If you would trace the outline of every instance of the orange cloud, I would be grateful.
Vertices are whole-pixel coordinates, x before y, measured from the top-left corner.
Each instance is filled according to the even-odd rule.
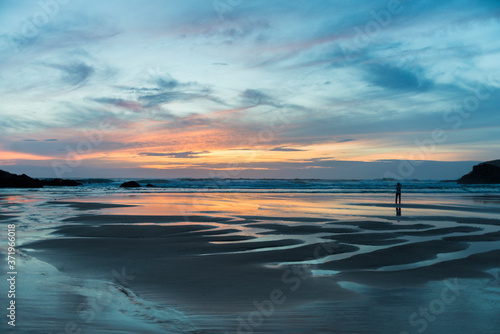
[[[44,156],[26,153],[7,151],[0,151],[0,162],[2,163],[15,160],[53,160],[51,159],[53,158]]]

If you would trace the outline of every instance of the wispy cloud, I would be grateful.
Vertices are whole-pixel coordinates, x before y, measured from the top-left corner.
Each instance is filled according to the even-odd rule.
[[[267,105],[269,105],[275,107],[281,107],[274,98],[259,90],[253,89],[248,89],[241,93],[241,98],[244,104],[252,106]]]
[[[46,66],[59,70],[61,73],[61,80],[70,85],[76,86],[81,84],[88,80],[94,72],[94,68],[84,63],[76,63],[74,64],[49,64]]]
[[[149,95],[145,95],[138,98],[139,101],[145,103],[145,107],[152,107],[164,104],[173,103],[171,102],[188,101],[202,99],[210,100],[211,98],[208,90],[204,92],[191,93],[181,92],[166,92],[158,94]]]
[[[102,104],[115,106],[121,108],[128,110],[131,110],[136,112],[140,112],[142,111],[144,107],[142,104],[135,101],[130,101],[122,99],[112,98],[95,98],[94,101]]]
[[[195,158],[202,154],[210,153],[207,151],[199,152],[195,152],[189,151],[187,152],[181,152],[161,153],[148,152],[146,153],[139,153],[139,155],[151,157],[169,157],[182,159],[189,158]]]
[[[304,151],[306,150],[293,148],[283,147],[276,147],[274,148],[273,148],[269,151],[280,152],[299,152]]]
[[[211,1],[153,2],[147,6],[135,1],[90,1],[84,3],[72,1],[58,7],[58,12],[42,24],[34,25],[33,17],[41,9],[40,5],[17,2],[1,3],[0,20],[0,144],[12,159],[37,155],[61,159],[67,146],[75,147],[86,138],[84,134],[99,131],[102,123],[113,124],[105,132],[106,137],[85,163],[101,166],[137,167],[142,163],[162,165],[162,161],[176,159],[176,164],[198,172],[223,166],[225,162],[242,161],[251,154],[254,165],[248,163],[248,168],[294,171],[299,177],[308,168],[331,172],[341,169],[341,160],[366,161],[403,158],[438,128],[446,133],[446,142],[436,144],[436,154],[427,159],[487,160],[495,157],[499,117],[500,81],[498,36],[500,5],[497,1],[401,1],[400,10],[386,17],[387,1],[246,1],[235,7],[221,20]],[[29,23],[35,26],[32,34],[27,33]]]
[[[413,91],[418,90],[424,90],[432,87],[431,82],[425,79],[424,75],[421,70],[413,71],[406,70],[389,65],[377,64],[370,64],[366,66],[366,79],[374,85],[392,90],[409,90]]]

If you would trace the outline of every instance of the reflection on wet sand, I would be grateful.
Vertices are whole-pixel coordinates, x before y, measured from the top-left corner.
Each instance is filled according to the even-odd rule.
[[[116,291],[144,304],[175,308],[184,319],[178,321],[193,326],[193,332],[207,330],[237,332],[240,318],[256,333],[281,328],[283,333],[293,333],[295,324],[302,324],[301,329],[319,333],[324,326],[344,332],[361,331],[370,324],[378,333],[393,330],[394,322],[405,326],[412,309],[422,303],[422,289],[432,295],[435,291],[434,282],[451,278],[483,280],[492,277],[487,271],[499,266],[496,260],[500,255],[496,241],[500,232],[500,222],[492,218],[497,208],[489,206],[482,211],[483,218],[469,218],[476,212],[466,210],[469,204],[449,199],[447,204],[437,204],[426,198],[405,205],[405,216],[401,216],[401,210],[385,204],[389,197],[310,195],[240,194],[145,194],[129,196],[118,195],[100,203],[103,198],[70,199],[45,201],[43,207],[58,209],[65,212],[52,236],[23,245],[25,254],[49,264],[62,274],[71,277],[81,277],[87,290],[91,286],[88,280],[116,281],[112,269],[126,268],[127,275],[135,278],[122,287],[119,283]],[[272,305],[272,315],[264,316],[258,326],[249,326],[249,316],[267,306],[269,313]],[[382,308],[393,311],[377,315],[388,320],[381,323],[365,310]],[[451,308],[450,317],[468,304],[465,300]],[[108,322],[119,327],[119,320],[108,311]],[[113,305],[131,316],[129,305]],[[41,290],[31,295],[50,300]],[[154,325],[164,329],[160,313]],[[171,333],[181,333],[182,329],[171,328]],[[306,320],[312,317],[319,322],[313,324]],[[346,321],[350,316],[356,318],[358,322]],[[461,329],[456,325],[452,330],[459,334]],[[34,278],[46,282],[48,276]],[[351,314],[344,313],[348,304]],[[148,314],[142,309],[135,314]],[[400,295],[393,293],[393,289],[399,289]],[[385,298],[393,298],[390,306]]]

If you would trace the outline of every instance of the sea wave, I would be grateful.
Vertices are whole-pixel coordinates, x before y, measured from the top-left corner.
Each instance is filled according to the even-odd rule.
[[[308,179],[139,179],[135,180],[140,184],[142,188],[119,188],[120,184],[131,179],[86,179],[81,181],[83,186],[72,188],[65,187],[64,191],[87,192],[97,191],[114,192],[177,193],[183,192],[194,193],[200,192],[215,193],[346,193],[394,193],[397,181],[390,180],[330,180]],[[462,185],[452,181],[420,180],[413,180],[409,181],[400,181],[403,185],[403,192],[410,193],[500,193],[500,185]],[[57,187],[47,187],[40,191],[48,190],[55,191]],[[151,184],[155,187],[145,187]]]

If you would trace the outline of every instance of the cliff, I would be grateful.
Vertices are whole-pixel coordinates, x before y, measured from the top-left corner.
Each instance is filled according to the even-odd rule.
[[[43,186],[42,182],[36,179],[34,179],[24,174],[20,175],[13,174],[5,171],[0,170],[0,188],[42,188]]]
[[[0,170],[0,188],[41,188],[44,186],[78,186],[82,183],[73,180],[57,179],[40,180],[32,178],[24,174],[20,175],[13,174],[2,170]]]
[[[458,181],[459,184],[500,184],[500,160],[493,160],[495,161],[490,161],[479,164],[473,167],[473,170],[469,173],[461,177]]]

